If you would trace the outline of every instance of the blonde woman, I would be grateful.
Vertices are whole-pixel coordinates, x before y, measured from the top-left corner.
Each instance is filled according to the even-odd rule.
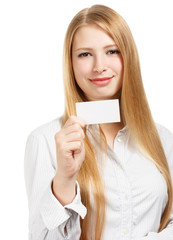
[[[166,128],[154,122],[148,105],[142,82],[138,55],[134,40],[128,26],[122,17],[112,9],[102,5],[95,5],[90,8],[81,10],[72,20],[67,30],[64,46],[64,81],[66,102],[64,115],[32,131],[27,140],[25,156],[25,177],[29,208],[29,239],[36,240],[78,239],[87,240],[122,240],[126,239],[145,240],[173,240],[173,218],[172,203],[173,199],[171,175],[173,171],[173,134]],[[107,100],[110,99],[119,99],[121,114],[121,122],[88,125],[76,115],[75,103],[84,101]]]

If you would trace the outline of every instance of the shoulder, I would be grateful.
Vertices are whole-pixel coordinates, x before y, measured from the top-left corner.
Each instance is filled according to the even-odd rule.
[[[160,138],[164,151],[169,163],[170,163],[170,160],[173,166],[173,134],[169,129],[162,125],[158,123],[156,123],[156,125]]]
[[[41,162],[45,160],[49,162],[48,160],[50,159],[54,167],[56,164],[56,151],[55,136],[56,132],[60,131],[62,124],[62,117],[57,118],[43,124],[38,127],[37,127],[30,132],[27,138],[25,150],[25,162],[29,162],[34,161],[33,165],[40,158]],[[29,157],[29,161],[27,160]]]
[[[56,132],[60,131],[62,124],[62,117],[57,117],[59,118],[54,119],[39,126],[32,130],[29,135],[33,136],[34,137],[40,138],[43,137],[47,138],[54,137],[54,136],[56,133]]]
[[[45,151],[47,151],[47,150],[54,155],[55,149],[55,134],[60,131],[62,124],[62,117],[57,117],[59,118],[54,119],[39,126],[32,130],[28,135],[26,142],[26,148],[30,150],[27,151],[31,151],[31,150],[35,151],[35,149],[41,149]]]
[[[156,123],[156,127],[158,131],[160,137],[162,142],[169,144],[169,143],[173,143],[173,134],[168,128],[164,126],[159,123]]]

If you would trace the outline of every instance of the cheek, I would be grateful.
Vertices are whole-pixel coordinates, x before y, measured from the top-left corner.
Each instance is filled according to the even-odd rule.
[[[77,61],[75,62],[74,63],[74,70],[76,77],[80,77],[78,76],[82,77],[86,76],[88,77],[91,70],[91,63],[90,65],[89,61]]]
[[[111,67],[114,72],[118,74],[122,74],[123,72],[123,63],[121,59],[120,58],[118,59],[114,60],[116,61],[111,61],[110,64]]]

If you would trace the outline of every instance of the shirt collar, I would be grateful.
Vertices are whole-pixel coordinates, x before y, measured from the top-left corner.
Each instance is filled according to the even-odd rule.
[[[86,125],[86,130],[90,130],[88,129],[91,128],[94,130],[97,130],[98,132],[99,128],[99,124],[89,124],[91,125]],[[118,132],[125,133],[127,132],[127,126],[126,124],[123,128],[118,131]]]

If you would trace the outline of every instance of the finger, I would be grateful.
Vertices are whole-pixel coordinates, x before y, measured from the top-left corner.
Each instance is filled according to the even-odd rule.
[[[58,146],[62,146],[62,150],[64,148],[63,145],[69,142],[78,141],[78,140],[82,142],[85,137],[84,131],[82,129],[77,123],[76,125],[78,126],[73,125],[56,133],[54,137],[55,141],[55,142]]]
[[[66,136],[64,140],[67,142],[79,141],[83,141],[84,137],[84,134],[81,132],[73,132],[67,135]]]
[[[72,151],[77,152],[81,152],[83,146],[84,146],[82,142],[80,141],[75,141],[67,143],[65,147],[65,151],[70,152],[74,152]]]
[[[76,116],[70,116],[64,125],[64,129],[65,128],[76,123],[77,123],[82,127],[80,128],[84,128],[85,124],[84,120],[83,120],[80,118]]]
[[[84,132],[80,125],[77,123],[74,124],[69,126],[64,129],[63,128],[63,133],[64,135],[68,135],[72,133],[76,133],[76,134],[80,133],[82,136],[83,139],[85,136]]]

